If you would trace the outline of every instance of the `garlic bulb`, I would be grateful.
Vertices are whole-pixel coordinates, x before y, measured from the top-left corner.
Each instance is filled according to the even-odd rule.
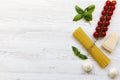
[[[111,78],[115,78],[118,74],[118,72],[116,68],[113,68],[109,70],[109,75]]]
[[[92,64],[88,62],[84,64],[83,65],[83,70],[87,72],[93,71],[92,70],[93,67]]]

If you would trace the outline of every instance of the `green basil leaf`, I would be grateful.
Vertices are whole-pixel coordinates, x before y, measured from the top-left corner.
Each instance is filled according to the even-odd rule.
[[[83,15],[85,20],[89,22],[90,21],[92,20],[92,13],[88,12],[85,12]]]
[[[78,14],[74,17],[73,21],[77,21],[81,19],[82,19],[83,15],[82,17],[82,14]]]
[[[85,55],[81,54],[77,56],[84,60],[89,58]]]
[[[75,9],[78,14],[82,14],[84,12],[83,9],[76,5],[75,8]]]
[[[87,59],[89,58],[85,55],[80,53],[80,52],[76,47],[72,46],[72,49],[75,55],[84,60]]]
[[[94,11],[95,7],[95,5],[91,5],[89,6],[85,9],[85,13],[87,10],[87,12],[91,12],[92,13]]]
[[[76,47],[72,46],[72,49],[75,55],[78,56],[79,55],[79,51]]]

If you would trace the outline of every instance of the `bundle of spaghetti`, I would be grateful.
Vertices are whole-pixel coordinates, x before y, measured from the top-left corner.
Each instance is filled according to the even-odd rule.
[[[85,48],[93,57],[102,68],[106,67],[110,62],[110,59],[99,49],[96,45],[87,35],[82,29],[80,26],[78,29],[77,29],[73,32],[73,36],[82,44]]]

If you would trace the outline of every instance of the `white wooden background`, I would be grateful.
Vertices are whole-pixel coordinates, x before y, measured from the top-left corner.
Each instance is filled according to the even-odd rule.
[[[115,49],[112,54],[110,54],[104,50],[102,49],[111,59],[111,62],[109,66],[108,66],[104,69],[100,68],[96,62],[95,62],[91,56],[89,56],[89,61],[93,64],[94,68],[90,75],[88,74],[83,71],[81,67],[83,62],[84,63],[88,61],[85,61],[81,60],[74,55],[71,48],[72,45],[78,47],[81,52],[87,55],[89,55],[85,49],[83,48],[81,44],[80,44],[73,38],[72,33],[78,26],[82,26],[82,27],[90,37],[94,40],[93,36],[92,38],[92,33],[93,33],[100,15],[102,9],[106,0],[0,0],[0,80],[102,80],[113,80],[108,77],[108,70],[113,67],[117,68],[120,73],[120,42]],[[78,5],[84,8],[91,4],[95,4],[96,8],[93,14],[93,21],[91,21],[91,25],[90,25],[83,20],[82,20],[78,22],[73,22],[72,20],[76,13],[73,6]],[[97,44],[100,48],[103,41],[107,38],[110,33],[114,31],[120,33],[120,1],[118,0],[117,8],[112,18],[107,35],[104,39],[98,41]],[[119,76],[114,79],[115,80],[120,80]]]

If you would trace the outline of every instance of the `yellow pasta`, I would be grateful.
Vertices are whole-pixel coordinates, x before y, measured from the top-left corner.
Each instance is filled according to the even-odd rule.
[[[80,26],[78,29],[77,29],[73,32],[73,36],[83,45],[86,49],[93,57],[102,68],[106,67],[110,62],[110,59],[98,48],[95,44],[87,35],[82,29]]]

